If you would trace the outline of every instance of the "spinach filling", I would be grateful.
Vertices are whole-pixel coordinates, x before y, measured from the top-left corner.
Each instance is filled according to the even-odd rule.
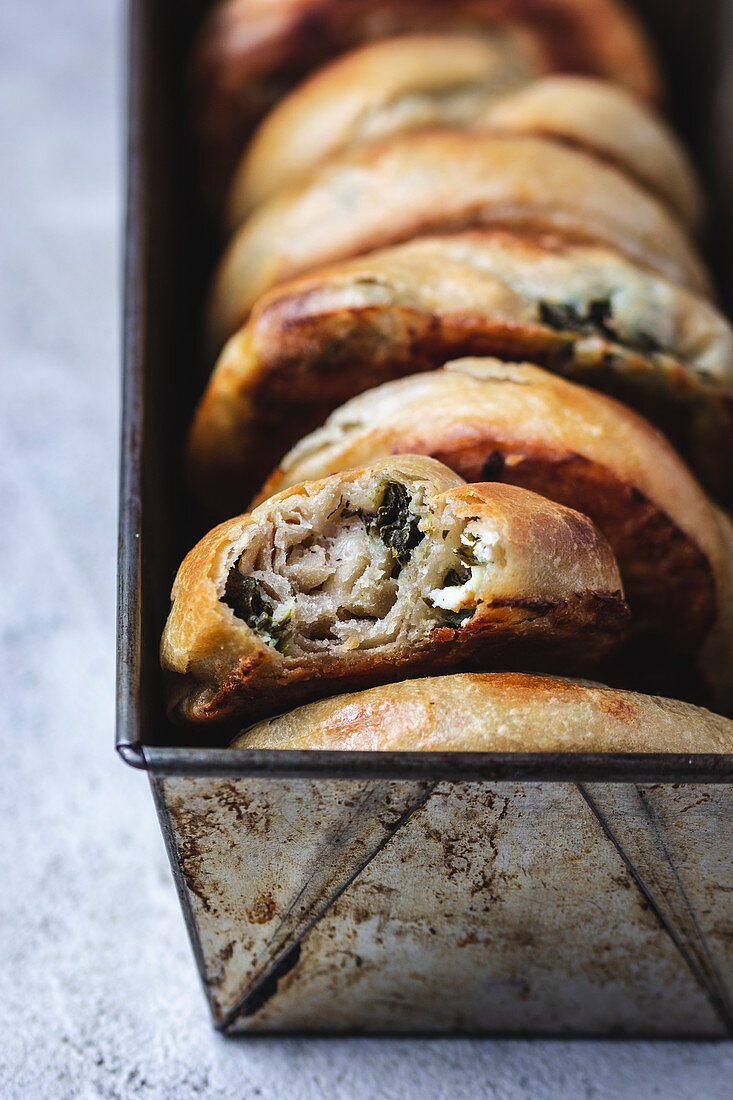
[[[402,569],[409,561],[412,551],[424,539],[424,533],[419,530],[419,517],[410,511],[411,499],[404,485],[394,482],[387,482],[382,499],[372,526],[374,531],[391,551]]]
[[[463,626],[466,621],[472,617],[476,609],[474,606],[469,608],[463,608],[457,611],[443,609],[439,609],[445,625],[457,629]]]
[[[222,601],[230,607],[236,616],[246,622],[249,627],[268,644],[272,646],[282,653],[286,651],[288,636],[287,627],[291,618],[291,612],[277,619],[275,609],[261,584],[253,577],[240,573],[237,562],[229,572]]]
[[[482,563],[476,556],[472,547],[478,542],[478,536],[472,534],[464,531],[463,540],[469,545],[461,545],[455,551],[456,555],[468,566],[478,566]],[[444,588],[448,584],[444,582]],[[462,580],[458,583],[464,583]]]
[[[381,501],[375,513],[369,513],[360,508],[352,509],[348,501],[341,513],[342,518],[357,516],[361,519],[369,533],[379,537],[395,558],[395,565],[391,575],[396,577],[409,560],[412,552],[424,538],[424,532],[419,531],[419,517],[410,510],[411,499],[407,490],[402,484],[395,482],[386,482]]]
[[[573,302],[552,302],[541,299],[538,304],[538,315],[541,323],[558,331],[571,331],[586,335],[597,335],[642,353],[647,354],[664,350],[653,336],[641,330],[621,337],[612,325],[613,309],[610,297],[589,299],[583,310]]]

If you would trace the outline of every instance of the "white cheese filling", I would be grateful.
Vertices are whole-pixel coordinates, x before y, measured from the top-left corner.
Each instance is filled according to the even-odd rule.
[[[461,535],[461,547],[474,564],[466,563],[471,575],[462,585],[434,589],[428,595],[434,606],[444,610],[456,612],[469,608],[473,609],[480,601],[479,593],[485,590],[489,571],[495,567],[493,548],[500,538],[496,532],[471,530],[470,524]]]

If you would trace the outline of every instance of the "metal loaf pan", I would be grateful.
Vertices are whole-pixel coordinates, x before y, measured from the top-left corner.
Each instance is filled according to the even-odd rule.
[[[733,1031],[733,857],[730,824],[733,805],[733,757],[261,752],[188,745],[165,718],[157,651],[175,566],[204,527],[181,484],[180,455],[184,427],[203,384],[197,354],[197,320],[212,256],[196,195],[194,161],[187,137],[184,65],[201,4],[132,0],[130,15],[130,118],[119,583],[118,751],[127,764],[148,772],[193,949],[216,1026],[227,1032],[339,1031],[578,1035],[730,1036]],[[716,200],[709,252],[725,287],[733,200],[733,45],[731,4],[658,0],[642,5],[667,65],[673,119],[697,155]]]

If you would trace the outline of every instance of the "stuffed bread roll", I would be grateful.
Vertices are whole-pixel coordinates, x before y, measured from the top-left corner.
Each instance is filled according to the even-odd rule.
[[[635,631],[654,634],[657,644],[700,658],[700,674],[713,686],[726,677],[733,689],[733,627],[729,607],[729,583],[733,573],[733,551],[727,545],[716,511],[668,441],[646,421],[616,401],[532,366],[468,358],[449,364],[443,369],[395,381],[356,397],[336,411],[323,426],[297,444],[268,481],[263,495],[399,453],[425,454],[439,460],[470,482],[496,480],[531,490],[587,515],[607,538],[617,558]]]
[[[687,703],[569,679],[512,672],[471,672],[409,680],[315,702],[254,726],[237,737],[231,747],[239,749],[472,752],[602,752],[712,754],[733,752],[733,721]]]
[[[698,227],[703,209],[701,189],[688,156],[668,126],[633,94],[611,82],[576,76],[556,75],[528,81],[526,71],[493,41],[472,36],[408,35],[364,45],[313,74],[277,105],[263,121],[237,167],[229,194],[229,223],[234,226],[258,204],[337,153],[391,135],[429,127],[451,127],[552,136],[585,149],[616,164],[667,203],[688,226]]]
[[[628,617],[617,566],[608,543],[586,517],[518,488],[501,484],[468,485],[441,464],[425,457],[405,456],[295,487],[213,530],[186,556],[173,586],[172,607],[162,640],[162,666],[173,674],[172,710],[186,720],[207,723],[266,713],[308,698],[471,662],[480,664],[527,660],[535,666],[589,667],[618,643]]]
[[[536,236],[554,232],[566,240],[603,244],[679,284],[705,294],[710,288],[708,275],[684,231],[665,206],[616,169],[584,153],[538,137],[496,137],[476,132],[436,130],[414,132],[382,140],[330,159],[302,181],[262,204],[238,229],[215,273],[209,308],[209,330],[212,347],[217,348],[246,319],[257,298],[273,286],[306,271],[434,231],[449,231],[480,227],[514,229]]]
[[[331,156],[354,145],[425,126],[467,125],[496,97],[525,86],[545,70],[539,56],[535,62],[528,53],[512,49],[507,37],[449,33],[413,33],[366,43],[330,62],[297,86],[266,115],[240,159],[229,190],[229,220],[235,225],[251,208]]]
[[[257,488],[288,447],[352,395],[391,379],[434,368],[457,356],[475,354],[530,361],[616,396],[648,417],[667,434],[714,496],[731,499],[733,462],[733,330],[713,305],[603,248],[548,239],[535,240],[496,230],[419,239],[350,261],[279,287],[259,301],[248,323],[225,346],[195,416],[188,445],[189,473],[197,492],[219,514],[232,514]]]
[[[209,175],[221,180],[234,163],[255,123],[289,88],[314,68],[359,43],[406,32],[420,31],[482,33],[498,40],[501,50],[523,66],[539,73],[549,70],[579,72],[611,78],[653,101],[659,98],[660,80],[652,52],[639,23],[625,5],[615,0],[460,0],[448,4],[442,0],[223,0],[214,7],[202,27],[194,55],[191,78],[194,119]]]

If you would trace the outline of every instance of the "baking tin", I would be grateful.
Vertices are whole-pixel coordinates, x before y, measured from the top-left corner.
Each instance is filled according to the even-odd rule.
[[[206,526],[180,484],[180,455],[184,428],[202,384],[197,325],[215,238],[197,203],[194,162],[187,135],[184,64],[202,4],[135,0],[130,3],[128,212],[126,248],[119,578],[117,748],[125,762],[148,773],[192,945],[215,1024],[228,1034],[273,1031],[730,1037],[733,1032],[733,859],[730,824],[733,805],[733,756],[276,752],[200,748],[166,720],[157,650],[176,564]],[[707,247],[727,299],[733,202],[733,11],[729,3],[658,0],[640,5],[665,59],[671,90],[671,116],[700,161],[716,204]]]

